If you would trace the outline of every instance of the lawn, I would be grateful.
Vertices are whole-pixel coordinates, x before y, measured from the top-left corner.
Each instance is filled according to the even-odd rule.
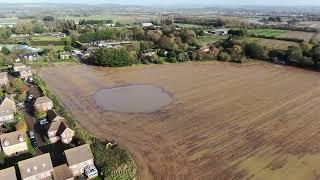
[[[64,46],[60,46],[50,45],[48,46],[35,46],[35,47],[43,49],[51,49],[55,51],[64,51]]]
[[[32,41],[58,41],[70,39],[68,37],[64,38],[59,37],[45,36],[39,36],[35,37],[32,37]]]
[[[271,29],[251,29],[253,30],[248,30],[248,33],[251,34],[258,36],[276,37],[280,36],[281,35],[286,33],[287,31],[287,30]]]

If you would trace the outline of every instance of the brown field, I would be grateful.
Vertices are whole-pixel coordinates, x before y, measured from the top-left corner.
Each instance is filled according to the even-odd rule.
[[[314,37],[315,33],[310,32],[294,31],[287,31],[286,33],[279,35],[279,37],[284,38],[293,38],[302,39],[306,41],[307,42],[309,41]]]
[[[115,139],[132,153],[139,167],[139,178],[148,180],[155,179],[274,179],[316,179],[320,177],[320,82],[319,73],[268,64],[243,65],[218,63],[193,63],[140,66],[116,69],[108,68],[99,68],[82,65],[58,65],[42,69],[39,73],[83,127],[101,138]],[[97,109],[92,97],[98,89],[127,84],[149,84],[162,87],[174,95],[175,101],[171,104],[156,112],[147,114],[134,114],[107,112]]]
[[[279,40],[270,39],[256,38],[249,38],[248,40],[252,42],[255,42],[261,45],[271,49],[276,49],[287,50],[289,46],[299,46],[299,44],[295,42]]]

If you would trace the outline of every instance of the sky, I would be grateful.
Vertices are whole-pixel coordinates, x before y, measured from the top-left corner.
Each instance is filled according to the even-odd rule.
[[[149,5],[147,6],[154,5],[166,6],[175,5],[199,5],[203,6],[226,5],[235,5],[233,6],[242,5],[250,5],[257,6],[261,5],[276,6],[320,6],[320,0],[203,0],[199,1],[193,0],[0,0],[0,3],[8,3],[6,2],[15,3],[53,3],[83,3],[90,4],[105,3],[109,3],[127,5]]]

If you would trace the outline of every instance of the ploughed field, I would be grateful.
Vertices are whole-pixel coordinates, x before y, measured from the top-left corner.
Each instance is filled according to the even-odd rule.
[[[154,65],[120,68],[101,68],[84,65],[58,65],[42,69],[39,73],[49,86],[60,98],[64,104],[81,125],[92,133],[102,138],[114,139],[129,150],[133,155],[139,168],[139,179],[280,179],[317,179],[320,175],[320,73],[269,64],[252,64],[242,65],[216,62],[218,63],[194,63]],[[173,100],[169,104],[156,111],[145,113],[112,112],[96,105],[96,93],[104,89],[130,85],[150,85],[160,88],[169,93]],[[130,100],[138,101],[134,97]]]

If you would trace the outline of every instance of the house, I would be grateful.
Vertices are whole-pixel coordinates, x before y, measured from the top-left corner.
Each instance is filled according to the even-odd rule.
[[[0,170],[0,179],[3,180],[17,180],[15,168],[13,167],[9,167],[11,168],[8,168]]]
[[[38,57],[38,53],[34,52],[30,52],[32,53],[28,53],[21,55],[20,54],[20,59],[32,61],[37,59]]]
[[[149,51],[146,51],[141,53],[140,56],[142,59],[145,58],[150,57],[152,57],[158,54],[154,51],[152,50]]]
[[[47,114],[47,118],[50,123],[47,127],[47,134],[49,139],[51,143],[55,143],[60,140],[64,143],[67,144],[69,144],[72,140],[75,134],[75,132],[67,126],[65,122],[64,123],[64,118],[61,117],[57,115],[57,113],[53,110],[49,110]]]
[[[53,166],[51,160],[50,154],[49,153],[38,156],[22,161],[18,162],[18,165],[20,172],[22,180],[37,180],[52,179],[53,170]]]
[[[0,86],[2,86],[6,85],[9,81],[8,77],[8,73],[6,72],[1,72],[0,75]]]
[[[68,59],[72,58],[71,57],[71,53],[69,52],[64,51],[64,52],[59,53],[59,59],[63,60]]]
[[[53,101],[47,97],[45,96],[41,97],[38,97],[35,102],[34,105],[34,110],[37,112],[47,112],[47,111],[52,109],[53,107]]]
[[[90,148],[89,144],[85,144],[71,149],[65,150],[65,152],[64,153],[67,160],[67,163],[74,176],[79,176],[85,173],[85,169],[89,167],[93,171],[89,174],[85,174],[89,177],[87,178],[92,178],[97,176],[98,174],[98,172],[94,164],[94,158]]]
[[[1,134],[0,137],[1,146],[2,150],[6,156],[10,156],[15,155],[20,153],[25,152],[28,150],[27,141],[27,136],[25,132],[19,131],[9,133]]]
[[[0,105],[0,125],[7,123],[10,123],[15,121],[14,114],[16,111],[16,106],[14,101],[11,97],[6,94]]]
[[[61,165],[56,167],[54,167],[53,172],[53,179],[56,180],[74,180],[73,174],[72,173],[69,167],[65,164]]]
[[[28,67],[26,66],[22,63],[14,63],[13,68],[13,73],[15,73],[15,75],[23,79],[27,79],[27,78],[32,76],[32,74],[31,67]]]
[[[13,67],[13,71],[15,72],[19,72],[22,68],[23,69],[27,67],[22,63],[14,63]]]
[[[142,25],[141,23],[142,27],[149,27],[154,26],[153,23],[142,23]]]
[[[228,35],[229,29],[216,29],[208,31],[208,33],[215,35],[222,35],[220,36],[224,35]]]
[[[32,72],[30,67],[26,67],[22,69],[19,70],[21,71],[18,71],[18,76],[21,78],[26,80],[27,79],[32,76]]]

